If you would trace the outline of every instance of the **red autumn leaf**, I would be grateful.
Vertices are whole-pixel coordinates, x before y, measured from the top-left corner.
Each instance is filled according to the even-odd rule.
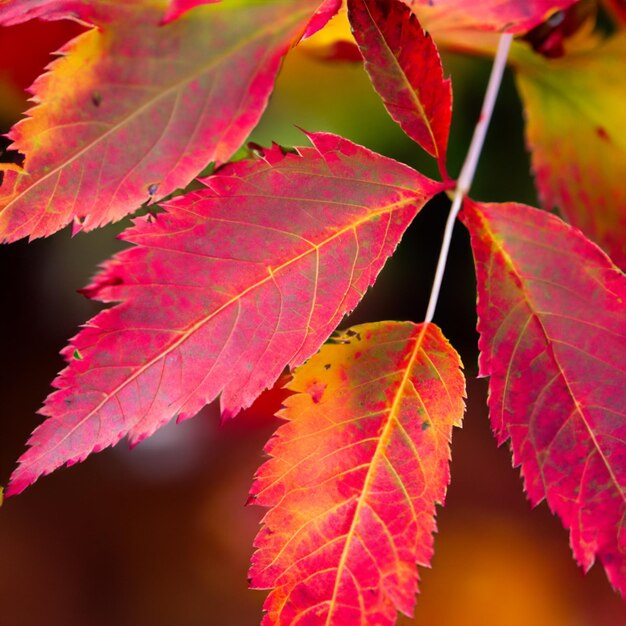
[[[626,33],[622,32],[601,43],[593,37],[579,39],[576,47],[559,59],[546,59],[519,45],[513,49],[512,56],[516,71],[516,78],[526,115],[526,138],[530,150],[535,180],[543,206],[548,209],[558,207],[567,220],[604,248],[619,267],[626,268],[626,144],[626,108],[624,104],[624,77],[626,73]]]
[[[456,30],[475,29],[518,34],[527,31],[545,21],[558,10],[563,10],[574,4],[576,0],[486,0],[479,2],[471,2],[467,0],[403,0],[407,4],[413,7],[423,24],[428,24],[427,28],[435,30]]]
[[[341,7],[342,3],[342,0],[322,0],[314,15],[309,22],[302,38],[305,39],[311,36],[324,27],[331,18],[335,16]]]
[[[240,145],[263,113],[282,59],[291,42],[302,34],[319,1],[274,1],[244,4],[226,2],[199,8],[186,18],[159,27],[163,9],[147,3],[88,3],[90,16],[99,27],[83,34],[63,47],[63,54],[33,86],[37,106],[10,131],[13,147],[25,154],[24,171],[5,171],[0,194],[0,241],[11,241],[27,236],[33,238],[51,234],[75,219],[79,228],[91,229],[131,213],[143,202],[157,200],[188,184],[210,162],[224,163]]]
[[[460,359],[436,326],[403,322],[382,322],[362,325],[339,333],[298,371],[287,388],[297,393],[287,398],[280,416],[287,420],[265,447],[271,458],[260,469],[251,493],[257,504],[270,507],[254,545],[258,548],[252,560],[251,581],[255,588],[273,588],[265,604],[264,626],[316,626],[320,624],[392,626],[398,610],[410,616],[413,610],[418,583],[416,564],[428,566],[432,556],[436,503],[443,503],[449,479],[450,443],[453,425],[460,426],[464,407],[464,384]]]
[[[342,7],[324,28],[322,32],[313,37],[299,44],[299,54],[304,54],[324,62],[340,62],[361,63],[363,59],[350,28],[347,11],[347,7]]]
[[[406,228],[426,201],[443,187],[408,167],[331,134],[311,134],[312,145],[287,156],[276,146],[257,159],[224,166],[218,174],[202,181],[208,186],[166,204],[167,214],[139,219],[122,237],[136,245],[111,259],[85,292],[96,300],[122,303],[94,317],[63,352],[70,364],[55,381],[56,391],[48,399],[41,413],[49,417],[34,433],[7,492],[15,494],[40,477],[67,462],[74,463],[128,435],[132,444],[138,442],[177,415],[180,420],[192,416],[220,393],[223,416],[232,416],[275,382],[285,366],[297,366],[314,353],[371,285]]]
[[[452,93],[450,79],[444,79],[441,61],[434,41],[424,31],[410,9],[399,0],[348,0],[349,15],[354,35],[365,61],[365,68],[391,116],[411,138],[437,159],[442,177],[447,178],[445,162],[452,108]]]
[[[626,352],[626,279],[602,251],[580,233],[551,214],[519,204],[484,204],[467,201],[461,215],[470,232],[477,271],[480,347],[480,375],[491,377],[489,402],[491,423],[500,443],[510,438],[515,466],[520,464],[528,497],[534,506],[544,498],[570,531],[570,541],[576,559],[586,571],[599,557],[613,586],[626,594],[626,552],[624,547],[626,510],[626,370],[623,363]]]

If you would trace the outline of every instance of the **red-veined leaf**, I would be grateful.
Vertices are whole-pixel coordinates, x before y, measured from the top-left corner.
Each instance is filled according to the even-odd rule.
[[[251,493],[257,504],[270,507],[256,540],[250,581],[255,588],[273,588],[266,602],[264,626],[393,625],[397,610],[409,615],[413,612],[418,580],[416,565],[428,566],[432,556],[436,503],[443,503],[449,479],[450,443],[453,425],[460,426],[464,407],[464,380],[459,357],[435,325],[392,322],[360,325],[338,334],[297,372],[287,388],[297,393],[286,400],[281,416],[287,420],[265,447],[271,458],[260,468]]]
[[[437,159],[442,177],[447,178],[445,162],[452,108],[452,93],[450,79],[444,79],[441,61],[434,41],[426,34],[409,8],[399,0],[348,0],[349,15],[354,35],[365,61],[365,68],[391,116],[411,138]]]
[[[581,48],[556,59],[546,59],[521,46],[514,47],[512,58],[516,68],[517,82],[525,110],[527,143],[530,149],[535,180],[543,205],[548,209],[558,207],[566,218],[606,250],[620,267],[626,268],[626,110],[624,104],[624,77],[626,73],[626,33],[621,33],[604,42],[583,41]]]
[[[0,241],[49,235],[75,219],[77,228],[91,229],[133,212],[142,202],[157,200],[188,184],[209,162],[224,163],[240,145],[263,113],[282,58],[291,43],[302,34],[320,0],[251,2],[232,0],[202,7],[166,26],[159,26],[164,7],[137,1],[124,3],[90,2],[93,21],[99,26],[68,43],[46,73],[32,86],[37,104],[10,132],[14,148],[25,154],[24,172],[6,171],[0,193]]]
[[[34,480],[67,462],[76,462],[126,436],[135,444],[175,416],[189,418],[220,393],[223,416],[235,414],[275,382],[285,366],[297,366],[314,353],[371,285],[406,228],[425,202],[443,186],[396,162],[331,134],[312,134],[313,147],[299,148],[299,154],[284,154],[278,146],[266,151],[263,157],[226,166],[216,175],[204,180],[207,187],[167,203],[168,213],[140,219],[122,237],[136,245],[110,260],[85,293],[102,302],[122,302],[92,319],[63,352],[70,364],[54,383],[59,390],[50,396],[41,412],[49,418],[35,432],[12,478],[9,493],[18,493]]]
[[[471,2],[467,0],[402,0],[412,7],[429,30],[453,30],[476,29],[489,31],[506,32],[518,34],[527,31],[545,21],[556,11],[566,9],[577,0],[486,0],[479,2]]]
[[[482,204],[466,201],[462,216],[470,232],[477,271],[480,347],[480,374],[491,377],[489,402],[491,422],[500,443],[510,438],[514,463],[521,466],[528,496],[533,506],[544,498],[570,531],[570,542],[577,561],[587,570],[597,557],[603,564],[611,583],[624,594],[626,590],[626,424],[625,416],[626,398],[626,278],[602,251],[579,232],[551,214],[519,204]]]

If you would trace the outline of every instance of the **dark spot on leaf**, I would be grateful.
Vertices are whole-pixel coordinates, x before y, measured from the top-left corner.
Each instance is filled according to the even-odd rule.
[[[328,363],[324,365],[324,369],[329,370],[331,368],[331,364],[329,363]]]
[[[327,343],[332,344],[351,344],[350,338],[356,334],[354,331],[348,330],[346,331],[336,330],[327,341]]]
[[[91,100],[92,104],[96,107],[100,106],[102,102],[102,95],[97,91],[93,91],[91,95]]]
[[[313,381],[308,385],[307,391],[311,397],[314,403],[319,403],[321,400],[327,386],[326,383],[319,381]]]
[[[421,429],[422,431],[426,430],[430,427],[430,423],[427,421],[423,421],[421,425]]]
[[[595,129],[599,138],[606,141],[610,141],[610,138],[607,132],[603,127],[599,126]]]

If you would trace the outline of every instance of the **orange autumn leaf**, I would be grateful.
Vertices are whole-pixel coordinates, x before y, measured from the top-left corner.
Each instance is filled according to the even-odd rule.
[[[287,421],[265,447],[271,458],[260,469],[251,493],[256,503],[271,508],[256,539],[251,575],[254,588],[274,588],[266,600],[264,625],[392,625],[398,611],[411,615],[418,585],[417,565],[428,566],[432,557],[435,522],[435,504],[443,502],[449,480],[450,440],[453,426],[460,426],[464,407],[464,383],[460,359],[436,325],[405,322],[382,322],[362,325],[338,333],[296,373],[288,388],[296,394],[288,398],[280,415]]]

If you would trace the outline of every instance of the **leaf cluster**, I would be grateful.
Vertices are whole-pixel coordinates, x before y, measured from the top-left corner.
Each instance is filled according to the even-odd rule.
[[[498,444],[510,440],[513,466],[520,466],[526,493],[533,506],[544,500],[569,531],[574,558],[586,571],[599,559],[613,588],[626,595],[626,419],[626,314],[626,237],[626,116],[621,85],[626,71],[626,22],[617,2],[603,6],[612,32],[596,29],[598,7],[594,1],[542,0],[506,2],[347,0],[347,14],[354,39],[335,41],[319,52],[327,61],[360,61],[393,121],[437,163],[438,180],[330,132],[305,132],[308,146],[251,146],[245,158],[234,158],[264,112],[284,58],[295,45],[324,28],[341,8],[341,0],[106,1],[12,0],[0,6],[0,26],[36,19],[77,19],[86,31],[67,43],[31,88],[33,106],[8,134],[23,163],[0,163],[0,240],[46,237],[71,224],[73,233],[95,229],[145,208],[120,237],[130,245],[105,263],[82,293],[109,306],[88,321],[62,352],[67,362],[40,412],[46,418],[34,432],[6,488],[13,497],[42,476],[127,438],[134,446],[172,419],[185,420],[219,397],[222,419],[232,419],[289,372],[281,425],[265,447],[269,458],[257,472],[250,500],[269,509],[256,540],[250,575],[251,586],[268,590],[263,625],[394,625],[398,611],[411,615],[418,589],[418,566],[431,564],[436,507],[446,500],[453,428],[462,424],[466,384],[459,355],[431,319],[439,289],[434,287],[426,320],[376,321],[336,331],[342,320],[362,300],[422,207],[441,193],[455,197],[449,223],[458,217],[469,233],[476,270],[480,376],[489,377],[489,417]],[[527,144],[542,209],[515,203],[489,203],[470,198],[468,166],[455,181],[447,169],[453,96],[438,50],[447,49],[490,57],[514,34],[509,59],[524,108]]]

